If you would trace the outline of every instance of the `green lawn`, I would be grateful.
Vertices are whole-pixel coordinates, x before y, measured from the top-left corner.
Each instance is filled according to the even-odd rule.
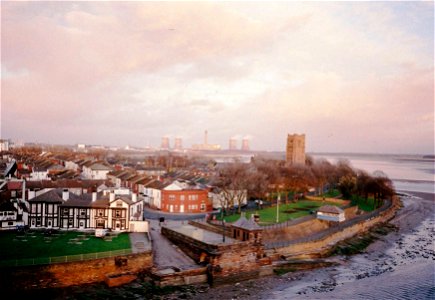
[[[317,201],[301,200],[295,203],[283,204],[279,204],[279,222],[283,222],[294,219],[304,216],[309,215],[311,210],[315,210],[319,207],[323,205],[331,205],[340,206],[336,203]],[[260,210],[250,211],[246,212],[246,218],[250,218],[252,214],[257,212],[260,216],[260,225],[266,225],[276,223],[276,212],[277,208],[276,207],[271,207]],[[239,213],[234,215],[226,216],[224,218],[226,222],[236,222],[240,217]]]
[[[358,207],[362,210],[369,212],[374,210],[374,198],[370,197],[369,197],[367,201],[366,200],[365,198],[355,195],[353,195],[351,200],[353,205],[358,205]]]
[[[340,195],[341,193],[336,189],[332,189],[330,190],[326,193],[322,195],[323,197],[330,198],[334,198]]]
[[[50,236],[45,236],[42,231],[30,231],[26,233],[18,233],[15,231],[2,231],[0,234],[0,260],[31,258],[41,258],[101,252],[125,249],[130,249],[130,241],[127,233],[121,233],[110,238],[103,239],[95,237],[92,233],[58,231],[58,233]]]

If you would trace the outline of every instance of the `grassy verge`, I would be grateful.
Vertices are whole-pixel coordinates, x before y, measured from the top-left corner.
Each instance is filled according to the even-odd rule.
[[[366,200],[366,199],[362,197],[357,195],[353,195],[351,199],[352,203],[352,204],[357,205],[362,210],[369,212],[374,210],[375,209],[374,204],[374,198],[370,197]]]
[[[126,249],[130,248],[130,241],[127,233],[123,233],[104,239],[95,237],[92,233],[58,231],[58,233],[50,235],[44,235],[42,231],[30,231],[24,234],[13,231],[4,231],[0,233],[0,246],[2,250],[0,253],[0,260],[53,257],[71,255],[110,251],[117,250]]]

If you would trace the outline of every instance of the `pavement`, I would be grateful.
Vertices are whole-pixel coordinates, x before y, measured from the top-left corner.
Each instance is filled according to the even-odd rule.
[[[180,249],[176,245],[172,244],[169,240],[160,233],[161,228],[158,221],[150,220],[150,233],[152,240],[153,258],[154,264],[157,269],[173,268],[174,267],[183,270],[197,268],[198,264],[188,256]]]
[[[139,253],[151,250],[151,242],[150,242],[146,233],[136,232],[131,232],[133,233],[129,233],[130,242],[131,242],[132,253]]]
[[[167,220],[173,220],[175,221],[200,219],[204,219],[208,213],[169,213],[156,210],[148,208],[149,207],[144,207],[144,218],[147,220],[157,220],[161,217],[164,217],[166,221]]]

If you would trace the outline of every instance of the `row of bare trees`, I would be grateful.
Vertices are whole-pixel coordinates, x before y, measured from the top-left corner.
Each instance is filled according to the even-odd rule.
[[[391,182],[384,173],[377,171],[372,176],[363,171],[353,169],[347,161],[341,160],[334,164],[327,161],[308,158],[305,165],[288,166],[282,161],[262,159],[256,159],[247,165],[239,162],[227,164],[219,169],[216,176],[211,183],[222,191],[224,209],[237,206],[240,211],[242,198],[247,194],[250,199],[271,199],[272,195],[283,195],[285,201],[291,200],[288,195],[305,193],[314,188],[315,193],[319,195],[323,194],[326,187],[338,189],[346,199],[350,199],[353,195],[357,195],[367,200],[371,195],[375,200],[375,205],[380,206],[382,199],[389,198],[395,193]]]

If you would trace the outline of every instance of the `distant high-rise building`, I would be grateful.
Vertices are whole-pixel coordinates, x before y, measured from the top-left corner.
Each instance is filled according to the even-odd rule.
[[[242,142],[242,146],[241,150],[244,151],[249,151],[250,149],[250,145],[249,138],[245,137],[246,138],[243,138]]]
[[[233,137],[231,139],[230,137],[229,144],[229,150],[237,150],[237,139]]]
[[[163,137],[162,138],[161,148],[163,149],[168,149],[170,148],[170,144],[169,137],[165,137],[167,136]]]
[[[297,135],[299,134],[291,134],[293,135],[288,134],[287,140],[286,157],[286,162],[288,165],[301,164],[305,164],[305,134]]]
[[[182,139],[181,137],[177,137],[175,138],[174,149],[178,150],[182,150]]]

